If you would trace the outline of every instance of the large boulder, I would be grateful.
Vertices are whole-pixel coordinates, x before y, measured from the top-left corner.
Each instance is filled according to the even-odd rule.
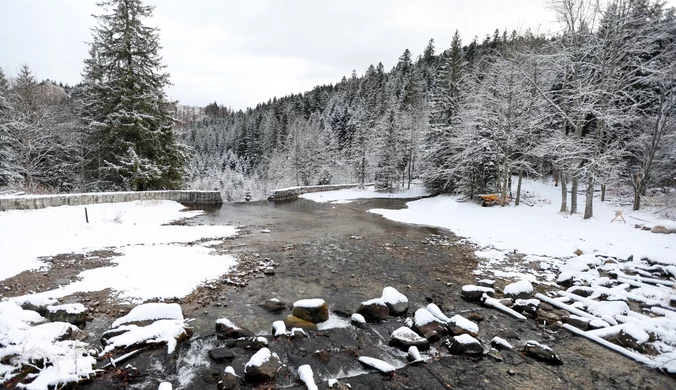
[[[208,356],[217,363],[222,363],[233,360],[236,357],[233,351],[228,348],[216,348],[208,351]]]
[[[232,366],[228,366],[225,370],[222,377],[221,381],[219,381],[218,386],[218,390],[237,390],[241,389],[242,381],[240,377],[236,375],[234,370]]]
[[[329,316],[328,306],[323,299],[305,299],[294,302],[293,307],[293,314],[294,316],[313,323],[320,323],[328,320]]]
[[[216,321],[215,330],[216,330],[217,338],[222,339],[235,339],[245,337],[253,337],[255,334],[246,329],[239,327],[226,318],[221,318]]]
[[[244,369],[246,382],[258,383],[267,382],[273,379],[282,365],[278,356],[276,353],[272,353],[268,348],[262,348],[254,354],[251,358],[245,365]]]
[[[425,350],[429,349],[430,345],[428,340],[422,337],[415,332],[409,328],[404,326],[399,328],[392,332],[391,337],[389,343],[393,346],[400,348],[406,352],[412,346],[418,347],[418,350]]]
[[[318,332],[317,325],[309,321],[296,317],[292,315],[288,315],[283,321],[287,329],[300,328],[306,331]]]
[[[409,307],[408,298],[392,287],[384,287],[382,294],[382,298],[385,303],[389,309],[389,314],[393,316],[399,316],[405,314]]]
[[[357,311],[357,313],[361,314],[367,322],[374,322],[379,321],[385,319],[389,317],[390,309],[382,298],[377,298],[375,299],[369,300],[361,303]]]

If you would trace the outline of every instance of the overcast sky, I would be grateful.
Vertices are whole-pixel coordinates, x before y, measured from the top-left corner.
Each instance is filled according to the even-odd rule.
[[[203,105],[214,101],[236,109],[242,109],[273,97],[306,91],[319,84],[335,83],[355,69],[361,76],[369,65],[382,62],[388,71],[407,47],[416,57],[421,53],[430,38],[434,39],[437,52],[448,48],[455,28],[459,30],[465,45],[476,35],[481,39],[496,29],[549,31],[557,29],[554,15],[548,8],[549,0],[485,0],[481,1],[403,0],[322,1],[318,0],[248,1],[216,0],[146,0],[147,4],[156,5],[155,16],[146,23],[161,28],[162,55],[174,85],[167,91],[171,97],[189,105]],[[91,40],[90,29],[95,23],[91,15],[101,13],[94,0],[12,0],[3,2],[0,20],[0,65],[8,74],[15,74],[21,64],[27,63],[40,79],[50,79],[71,84],[79,83],[83,60],[87,55],[87,42]]]

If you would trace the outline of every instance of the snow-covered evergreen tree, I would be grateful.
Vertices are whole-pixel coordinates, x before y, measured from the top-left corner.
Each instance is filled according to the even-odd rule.
[[[107,0],[100,3],[105,13],[97,17],[98,24],[93,30],[93,39],[90,45],[90,58],[86,59],[83,73],[84,93],[81,115],[87,129],[90,145],[96,146],[96,155],[90,165],[91,180],[96,180],[98,188],[133,190],[170,189],[180,187],[184,170],[185,155],[174,134],[169,101],[164,90],[169,84],[169,75],[161,61],[158,29],[146,26],[143,20],[152,17],[153,7],[143,5],[141,0]]]

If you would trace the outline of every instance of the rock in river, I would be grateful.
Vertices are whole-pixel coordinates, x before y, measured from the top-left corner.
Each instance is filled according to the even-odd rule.
[[[326,303],[323,299],[305,299],[294,302],[293,307],[293,314],[294,316],[313,323],[318,323],[327,321],[329,317],[328,305]]]

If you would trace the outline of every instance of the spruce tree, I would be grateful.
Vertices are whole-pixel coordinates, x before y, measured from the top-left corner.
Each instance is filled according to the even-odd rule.
[[[140,190],[176,189],[181,186],[185,159],[183,147],[177,144],[174,133],[169,101],[164,89],[169,85],[169,75],[161,61],[158,29],[146,26],[143,21],[152,16],[154,7],[143,5],[141,0],[106,0],[98,4],[106,13],[96,17],[98,24],[93,30],[93,39],[90,45],[90,58],[86,59],[83,73],[84,95],[81,116],[85,126],[86,138],[94,151],[94,158],[86,162],[91,180],[96,180],[98,187],[103,189]]]

